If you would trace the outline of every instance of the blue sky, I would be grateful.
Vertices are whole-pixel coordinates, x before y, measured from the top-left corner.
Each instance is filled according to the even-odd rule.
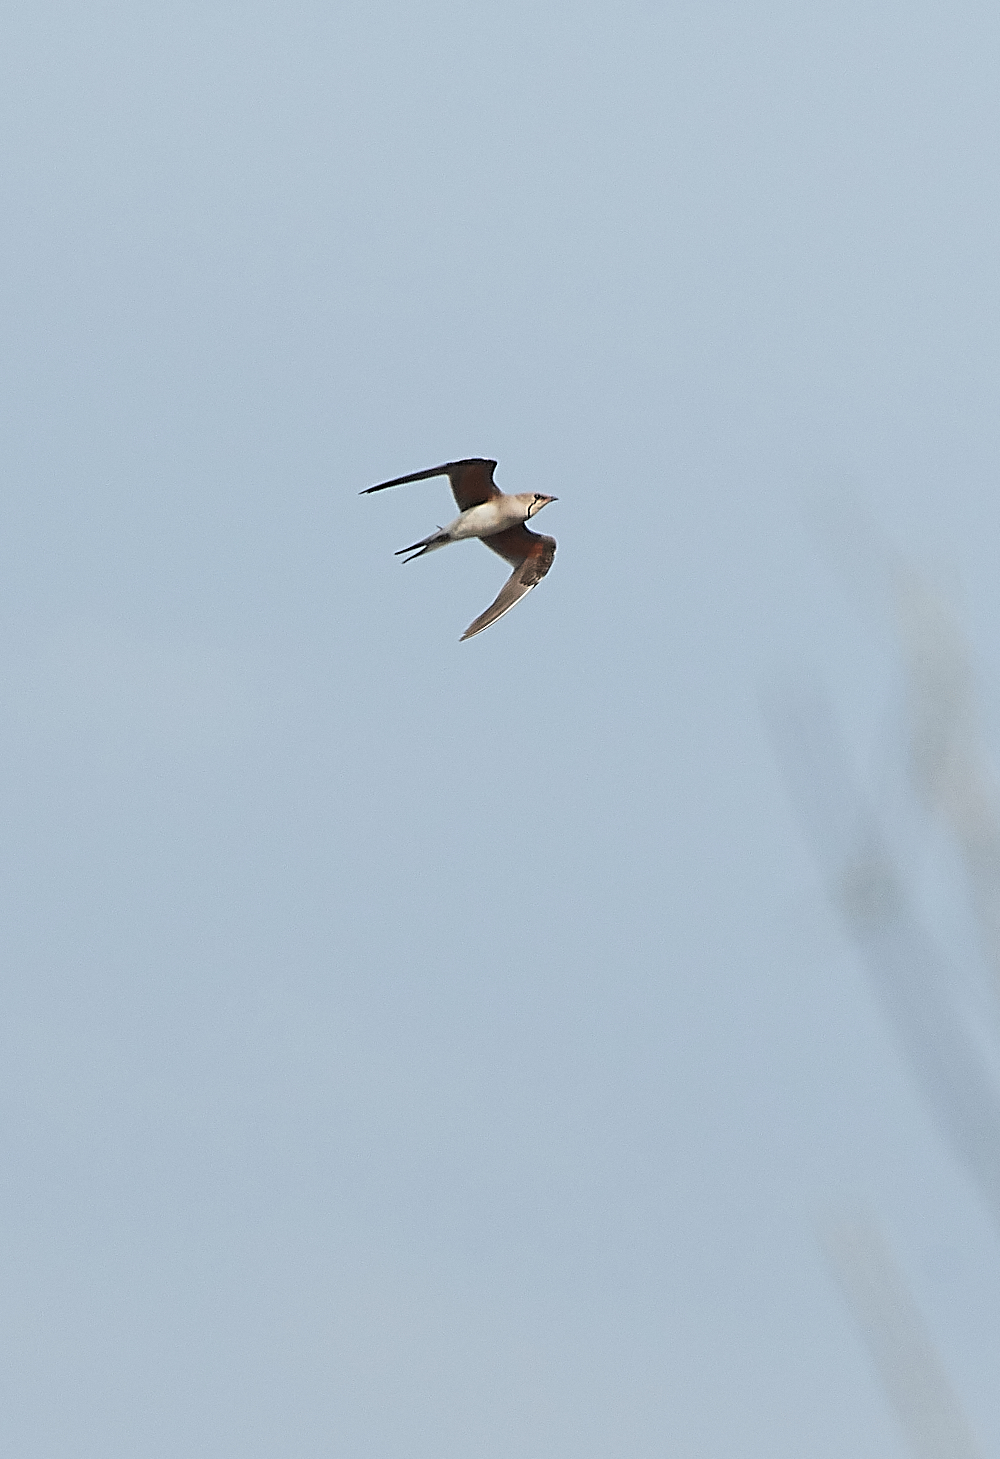
[[[980,1439],[998,1451],[1000,1252],[986,1213],[935,1122],[827,896],[761,713],[768,686],[804,675],[824,686],[874,795],[903,777],[905,684],[886,581],[850,569],[817,526],[816,503],[861,503],[903,554],[957,602],[979,672],[987,737],[996,722],[998,253],[996,9],[962,4],[735,5],[37,4],[2,21],[4,499],[0,575],[4,973],[1,1232],[9,1444],[24,1456],[757,1456],[907,1454],[816,1234],[841,1209],[864,1207],[882,1224]],[[457,642],[503,581],[504,564],[472,543],[403,568],[392,553],[453,514],[443,480],[359,498],[370,483],[465,455],[496,456],[501,488],[555,493],[542,525],[560,544],[547,580],[487,635]],[[976,962],[960,876],[919,817],[896,821],[930,920],[961,969]]]

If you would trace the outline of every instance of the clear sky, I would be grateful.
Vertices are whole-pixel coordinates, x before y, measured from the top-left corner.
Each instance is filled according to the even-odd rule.
[[[2,391],[0,565],[3,996],[0,1024],[0,1258],[5,1446],[24,1459],[340,1459],[660,1459],[901,1459],[908,1451],[821,1247],[824,1224],[858,1208],[880,1223],[984,1449],[1000,1454],[1000,1240],[939,1129],[833,910],[761,713],[768,686],[805,674],[828,692],[860,770],[876,787],[901,775],[903,662],[877,578],[843,567],[811,523],[816,502],[859,499],[904,554],[958,601],[980,674],[988,736],[1000,721],[998,617],[1000,10],[961,2],[507,4],[34,2],[0,21]],[[372,482],[468,454],[497,457],[500,487],[557,494],[538,525],[560,544],[551,574],[512,614],[471,643],[458,636],[501,586],[505,564],[472,542],[403,567],[392,553],[454,515],[444,480],[359,498]],[[905,843],[959,972],[975,957],[957,870],[914,811]]]

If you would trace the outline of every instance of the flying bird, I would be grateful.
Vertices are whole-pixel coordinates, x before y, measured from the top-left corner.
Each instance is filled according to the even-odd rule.
[[[469,625],[461,641],[480,633],[508,611],[540,581],[551,568],[557,545],[553,538],[530,531],[524,523],[557,497],[535,492],[503,494],[493,481],[496,461],[473,457],[392,479],[369,488],[360,494],[369,494],[402,484],[447,475],[461,514],[447,526],[395,554],[408,561],[465,538],[477,538],[512,565],[514,570],[494,602]]]

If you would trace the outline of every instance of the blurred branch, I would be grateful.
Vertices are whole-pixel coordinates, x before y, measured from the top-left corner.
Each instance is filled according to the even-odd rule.
[[[993,993],[1000,1013],[1000,793],[984,743],[975,695],[975,677],[967,644],[948,602],[909,566],[860,501],[840,494],[814,503],[811,515],[824,551],[850,589],[852,600],[866,602],[880,617],[886,610],[895,617],[906,669],[909,695],[909,779],[921,802],[956,841],[968,882],[971,903],[991,975]]]
[[[868,1347],[883,1386],[895,1410],[914,1454],[920,1459],[978,1459],[981,1453],[921,1320],[920,1315],[883,1239],[871,1223],[842,1223],[831,1232],[825,1245],[841,1286]]]
[[[915,790],[929,810],[937,816],[956,840],[969,885],[972,906],[992,976],[993,992],[1000,1002],[1000,797],[984,745],[974,691],[974,677],[967,645],[947,604],[913,573],[900,573],[898,588],[898,614],[910,689],[910,773]]]
[[[969,1172],[996,1221],[1000,1226],[1000,1096],[987,1068],[969,1035],[951,996],[950,981],[934,945],[917,920],[879,824],[852,775],[829,710],[821,703],[787,698],[770,713],[772,730],[794,799],[824,871],[831,898],[861,955],[871,982],[890,1017],[912,1069],[947,1138]]]

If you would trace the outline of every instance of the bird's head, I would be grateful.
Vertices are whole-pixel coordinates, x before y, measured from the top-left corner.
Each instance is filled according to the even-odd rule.
[[[558,499],[554,496],[537,493],[528,494],[527,517],[531,518],[546,505]]]

